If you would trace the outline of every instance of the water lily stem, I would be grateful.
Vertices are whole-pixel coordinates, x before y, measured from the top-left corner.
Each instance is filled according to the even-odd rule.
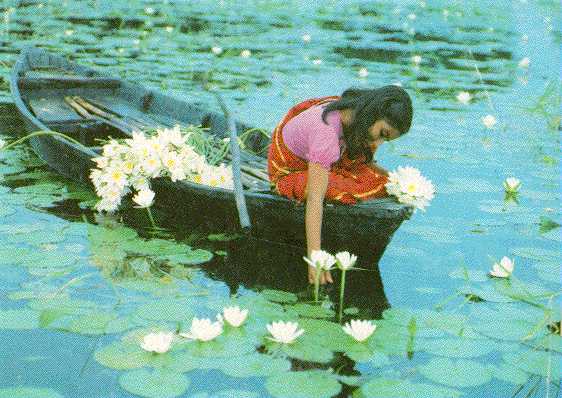
[[[78,141],[64,134],[53,131],[38,131],[27,135],[1,148],[2,149],[6,150],[27,140],[34,137],[43,135],[47,135],[58,136],[67,140],[77,145],[84,147],[84,145]]]
[[[153,229],[155,229],[157,228],[152,213],[150,209],[150,207],[146,207],[147,212],[152,225]]]
[[[345,282],[346,270],[342,270],[341,274],[340,285],[339,309],[338,320],[341,324],[342,319],[343,309],[344,300]]]
[[[314,293],[315,303],[318,303],[319,299],[319,291],[320,275],[322,271],[320,268],[321,267],[316,267],[315,270],[315,288]]]

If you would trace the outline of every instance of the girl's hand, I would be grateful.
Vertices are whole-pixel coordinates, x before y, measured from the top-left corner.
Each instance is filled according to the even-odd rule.
[[[330,271],[323,271],[320,276],[320,284],[333,283],[333,280]],[[316,273],[316,269],[313,267],[309,265],[308,268],[308,280],[310,284],[314,284],[315,282]]]

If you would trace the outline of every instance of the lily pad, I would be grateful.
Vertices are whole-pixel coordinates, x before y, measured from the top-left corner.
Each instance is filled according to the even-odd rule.
[[[503,361],[499,366],[489,365],[489,368],[492,373],[494,378],[507,382],[514,385],[523,385],[529,378],[529,374],[526,373],[514,366]]]
[[[182,374],[165,369],[157,368],[152,370],[142,369],[129,371],[123,374],[119,378],[119,382],[122,388],[134,394],[148,398],[170,398],[180,396],[186,391],[190,384],[189,379]]]
[[[529,351],[531,350],[514,353],[507,353],[503,356],[504,361],[526,372],[545,377],[549,377],[554,381],[559,381],[561,373],[561,355],[555,352],[539,351]]]
[[[0,217],[4,218],[16,213],[16,212],[15,208],[8,206],[2,204],[0,208]]]
[[[449,273],[449,277],[456,279],[461,279],[469,281],[478,282],[483,282],[489,279],[487,275],[484,271],[478,270],[469,269],[466,267],[458,267]]]
[[[296,295],[292,293],[279,290],[265,289],[260,292],[266,299],[274,302],[281,303],[295,303],[298,299]]]
[[[94,357],[97,362],[106,367],[120,370],[141,368],[149,364],[153,355],[159,355],[157,354],[153,354],[144,350],[138,345],[129,344],[121,342],[115,342],[100,349],[94,353]]]
[[[49,388],[22,387],[16,387],[0,388],[0,398],[65,398],[61,394]]]
[[[292,306],[287,307],[296,312],[299,316],[313,318],[330,318],[334,317],[335,313],[333,310],[316,305],[312,305],[304,303],[298,303]]]
[[[495,350],[493,342],[486,340],[476,340],[464,338],[448,338],[446,339],[424,340],[421,349],[426,352],[439,356],[459,358],[473,358],[485,355]]]
[[[326,363],[332,360],[333,354],[330,349],[319,344],[313,339],[300,336],[298,340],[290,344],[281,344],[280,347],[281,351],[285,353],[289,357],[306,361],[320,363]]]
[[[413,383],[407,380],[400,380],[381,378],[373,378],[361,387],[361,391],[365,398],[449,398],[456,398],[462,395],[460,391],[440,386],[420,383]]]
[[[516,256],[529,259],[538,260],[547,260],[556,261],[560,259],[560,252],[558,251],[546,249],[535,247],[519,247],[519,248],[510,249],[510,253]]]
[[[341,390],[341,385],[332,374],[317,370],[312,371],[290,372],[279,374],[268,378],[266,382],[266,388],[269,393],[277,398],[329,398],[338,394]]]
[[[453,360],[446,358],[433,358],[425,365],[423,365],[418,368],[421,374],[432,381],[449,386],[456,387],[473,387],[482,385],[487,383],[492,379],[492,374],[488,368],[481,363],[470,360],[463,359],[457,360]]]
[[[213,258],[213,253],[209,251],[203,249],[199,249],[191,250],[191,248],[188,252],[163,256],[159,256],[158,259],[166,260],[175,263],[187,265],[195,265],[204,263],[209,261]]]
[[[235,377],[255,377],[270,376],[289,371],[291,367],[291,362],[284,358],[273,358],[272,356],[258,353],[253,353],[255,354],[246,355],[242,357],[229,358],[221,362],[220,366],[220,370],[227,375]]]
[[[18,330],[31,329],[35,329],[39,327],[39,312],[31,310],[23,309],[18,309],[16,310],[0,310],[0,329],[11,329]]]
[[[135,314],[140,317],[149,320],[183,321],[184,322],[190,321],[194,314],[193,313],[194,302],[190,298],[178,299],[166,298],[149,302],[138,307]]]

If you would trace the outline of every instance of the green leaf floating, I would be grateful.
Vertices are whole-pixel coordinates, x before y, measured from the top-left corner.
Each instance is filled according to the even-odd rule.
[[[445,339],[425,340],[424,341],[421,348],[422,350],[431,354],[447,357],[470,358],[482,356],[494,351],[495,347],[494,343],[489,340],[476,340],[464,338],[449,338]]]
[[[286,307],[296,312],[299,316],[311,318],[330,318],[334,317],[335,313],[333,310],[316,305],[314,305],[303,303],[296,303],[298,304]]]
[[[12,329],[19,330],[30,329],[34,329],[39,327],[39,312],[31,310],[25,309],[19,309],[17,310],[0,310],[0,329]]]
[[[129,344],[121,342],[115,342],[100,349],[95,352],[94,357],[97,362],[106,367],[120,370],[141,368],[149,365],[153,354],[144,350],[138,345]]]
[[[515,353],[507,353],[503,356],[504,361],[526,372],[545,377],[549,377],[554,381],[560,381],[561,369],[561,361],[562,357],[558,352],[534,351],[522,351]]]
[[[492,377],[492,373],[487,367],[480,363],[475,361],[462,359],[458,360],[453,360],[446,358],[433,358],[425,365],[418,367],[420,373],[427,378],[435,382],[449,386],[456,387],[470,387],[479,386],[488,383]]]
[[[134,370],[122,374],[119,378],[119,382],[122,388],[134,394],[148,398],[173,398],[181,395],[186,391],[190,384],[190,380],[180,373],[173,372],[165,369],[158,368],[153,370],[142,369]]]
[[[341,385],[332,374],[323,371],[315,370],[310,371],[290,372],[279,374],[268,378],[266,382],[266,388],[269,393],[277,398],[329,398],[337,394],[341,391]]]
[[[292,293],[280,290],[266,289],[260,292],[266,299],[274,302],[281,303],[295,303],[298,299],[296,295]]]
[[[135,314],[144,319],[151,320],[156,320],[179,321],[190,322],[194,314],[193,315],[194,301],[188,298],[178,299],[165,298],[158,300],[149,302],[138,307]]]
[[[258,353],[251,354],[240,357],[228,358],[219,364],[221,371],[227,375],[235,377],[239,377],[243,378],[248,377],[257,377],[270,376],[289,371],[291,367],[290,361],[284,358],[273,358],[272,356]]]
[[[11,387],[7,388],[0,388],[0,398],[65,398],[60,394],[52,389],[46,388],[21,387]]]
[[[398,380],[382,378],[375,378],[364,384],[361,388],[363,398],[419,398],[454,398],[459,397],[463,394],[460,391],[435,385],[419,383],[413,383],[407,380]]]

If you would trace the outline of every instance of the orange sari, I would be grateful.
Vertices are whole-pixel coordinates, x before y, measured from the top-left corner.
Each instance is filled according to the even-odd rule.
[[[308,99],[292,107],[273,131],[272,138],[268,153],[268,172],[271,183],[277,193],[288,198],[303,202],[306,198],[306,191],[308,171],[308,164],[306,160],[298,157],[285,145],[281,132],[286,123],[292,118],[312,106],[339,99],[338,95],[318,98]],[[384,186],[389,179],[384,175],[377,173],[373,167],[365,162],[364,156],[357,159],[350,160],[345,150],[341,157],[330,169],[328,187],[325,196],[327,200],[348,204],[353,204],[360,200],[365,200],[389,196]]]

